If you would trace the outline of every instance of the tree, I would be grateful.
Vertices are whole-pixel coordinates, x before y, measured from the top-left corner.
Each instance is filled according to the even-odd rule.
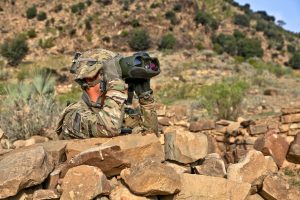
[[[282,20],[278,20],[277,23],[280,27],[282,27],[286,25],[286,23]]]

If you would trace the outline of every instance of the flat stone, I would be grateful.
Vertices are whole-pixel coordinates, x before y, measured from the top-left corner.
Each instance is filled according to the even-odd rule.
[[[254,147],[256,150],[260,151],[266,156],[272,156],[278,167],[281,167],[286,157],[288,151],[289,145],[289,143],[283,137],[272,131],[270,131],[262,137],[258,138],[255,142]]]
[[[128,188],[121,184],[120,184],[114,188],[109,196],[110,198],[110,200],[157,200],[157,197],[148,197],[138,196],[132,193]]]
[[[281,121],[283,124],[290,123],[300,122],[300,114],[288,114],[290,115],[285,115],[281,116]]]
[[[252,194],[256,193],[258,189],[261,185],[264,177],[269,173],[275,172],[278,171],[277,165],[276,164],[272,158],[272,157],[267,156],[266,158],[262,153],[262,152],[254,150],[250,150],[246,155],[246,156],[239,161],[239,163],[235,164],[230,164],[228,168],[227,169],[227,178],[230,180],[240,182],[246,182],[252,184]]]
[[[180,181],[180,177],[173,168],[157,162],[149,161],[135,165],[130,168],[124,169],[121,173],[121,177],[129,188],[134,194],[145,196],[164,195],[174,194],[180,191],[181,184]]]
[[[263,184],[262,190],[259,192],[261,196],[268,200],[278,199],[279,200],[290,200],[287,195],[289,192],[288,187],[289,187],[287,182],[282,178],[276,175],[271,175],[273,176],[268,176],[264,179]]]
[[[42,190],[38,190],[33,193],[33,200],[46,200],[55,199],[59,199],[60,195],[58,194],[53,190],[48,190],[40,189]]]
[[[158,119],[158,123],[161,125],[166,126],[170,126],[171,124],[170,123],[170,119],[166,117],[159,117]]]
[[[214,154],[208,154],[205,158],[204,162],[201,165],[193,167],[195,168],[195,173],[197,174],[209,176],[218,177],[222,177],[222,178],[226,175],[226,171],[224,161],[222,160],[220,155],[216,153],[212,153]]]
[[[290,145],[287,155],[287,157],[286,157],[288,161],[293,163],[300,164],[300,132],[298,132],[298,133],[295,137],[293,141]]]
[[[250,195],[244,200],[264,200],[259,194],[255,194],[254,195]]]
[[[41,146],[52,156],[54,164],[56,165],[65,161],[66,159],[66,155],[65,150],[67,142],[68,141],[63,140],[59,140],[57,141],[51,141],[43,143],[37,144],[35,145],[40,146]]]
[[[266,133],[268,130],[268,126],[265,124],[260,124],[256,125],[251,125],[249,126],[250,134],[251,135],[257,135]]]
[[[237,163],[247,154],[249,150],[241,149],[233,149],[235,150],[231,150],[224,153],[224,160],[225,160],[227,164],[233,164]]]
[[[173,168],[176,172],[178,174],[187,173],[191,173],[191,167],[189,166],[185,166],[170,162],[167,161],[163,163],[168,166]]]
[[[78,199],[79,200],[83,199],[90,200],[100,195],[109,195],[110,191],[111,191],[111,187],[106,177],[100,169],[96,167],[84,165],[80,165],[69,170],[63,180],[62,187],[62,193],[61,200],[74,200]]]
[[[190,130],[192,132],[197,132],[206,130],[210,130],[215,129],[215,122],[212,120],[202,120],[204,121],[199,121],[190,123],[189,131]]]
[[[179,132],[171,133],[167,133],[163,136],[165,136],[165,156],[166,160],[171,160],[186,164],[194,162],[205,157],[208,152],[208,141],[207,136],[202,133],[193,133],[186,131],[181,131]]]
[[[40,184],[44,181],[53,169],[53,165],[51,157],[43,147],[32,147],[21,151],[17,150],[13,151],[8,154],[7,153],[0,162],[0,198],[4,198],[16,195],[19,191],[25,188]]]
[[[182,174],[181,177],[182,186],[180,192],[174,196],[173,200],[231,200],[244,200],[248,194],[251,186],[249,183],[240,183],[233,181],[228,180],[224,178],[206,176],[202,175],[188,174]]]
[[[282,108],[281,111],[283,115],[293,114],[300,113],[300,107],[296,107],[294,108],[288,107],[290,108]]]

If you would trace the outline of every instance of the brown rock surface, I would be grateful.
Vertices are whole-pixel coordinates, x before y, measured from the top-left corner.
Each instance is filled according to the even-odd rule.
[[[240,182],[246,182],[252,184],[253,188],[253,192],[256,192],[258,187],[262,184],[263,179],[267,174],[272,172],[276,172],[278,169],[275,162],[273,161],[272,157],[266,157],[259,151],[254,150],[250,150],[243,159],[240,160],[239,163],[235,164],[230,164],[227,170],[227,178],[230,180]]]
[[[186,131],[179,131],[181,132],[170,133],[166,133],[165,136],[165,156],[166,160],[173,160],[181,163],[185,163],[185,164],[194,162],[200,159],[205,157],[208,152],[208,141],[207,136],[201,133],[193,133]]]
[[[253,135],[257,135],[266,133],[268,130],[268,126],[265,124],[260,124],[256,125],[251,125],[249,126],[250,134]]]
[[[148,197],[138,196],[130,192],[130,190],[123,185],[121,184],[120,184],[114,188],[109,196],[110,198],[110,200],[157,200],[157,197]]]
[[[189,130],[192,132],[196,132],[206,130],[211,130],[215,128],[215,122],[212,120],[207,120],[203,121],[205,120],[202,121],[192,122],[189,127]]]
[[[81,165],[73,168],[69,170],[63,180],[62,187],[62,193],[61,200],[66,200],[70,199],[75,200],[87,200],[92,199],[99,195],[109,195],[110,191],[111,191],[111,187],[106,177],[99,168],[85,165]]]
[[[60,196],[53,190],[36,190],[33,194],[33,200],[46,200],[55,199],[59,199]]]
[[[294,139],[294,140],[290,145],[287,156],[287,160],[294,163],[299,164],[300,164],[300,132],[298,132]]]
[[[182,187],[180,192],[172,198],[169,199],[176,200],[233,200],[244,200],[248,194],[251,186],[249,183],[240,183],[233,181],[228,180],[224,178],[205,176],[201,175],[187,174],[182,174],[181,177]]]
[[[173,194],[179,192],[181,185],[180,181],[180,177],[173,168],[157,162],[149,161],[139,164],[135,165],[130,168],[124,169],[121,173],[121,177],[132,192],[136,194],[145,196],[164,195]]]
[[[298,113],[299,114],[294,114],[284,115],[281,117],[281,121],[283,124],[290,123],[300,122],[300,114]]]
[[[289,191],[288,190],[288,183],[282,178],[276,175],[271,175],[273,176],[268,176],[264,179],[263,184],[262,190],[260,191],[260,195],[264,197],[265,199],[270,200],[274,200],[272,199],[279,200],[290,200],[290,198],[288,196]]]
[[[55,164],[56,165],[66,160],[65,148],[66,148],[67,141],[63,140],[58,140],[60,141],[51,141],[39,144],[36,145],[38,146],[42,146],[52,157]]]
[[[268,156],[272,156],[274,160],[279,167],[281,167],[285,159],[287,152],[288,152],[289,144],[283,137],[272,131],[269,131],[267,134],[262,137],[258,138],[255,142],[254,147],[256,150],[261,151],[264,155]]]
[[[168,166],[173,168],[176,172],[178,174],[187,173],[191,173],[191,167],[189,166],[185,166],[170,162],[167,161],[163,163]]]
[[[42,183],[52,170],[53,169],[53,165],[50,157],[43,147],[33,147],[20,151],[16,150],[4,156],[4,157],[0,162],[0,198],[4,198],[15,195],[19,190]]]
[[[244,200],[264,200],[259,194],[255,194],[254,195],[250,195]]]
[[[300,113],[300,107],[296,107],[292,108],[293,107],[290,107],[286,108],[282,108],[281,111],[283,115],[292,114]]]
[[[221,158],[219,154],[214,153],[212,154],[208,154],[205,158],[204,162],[200,165],[199,166],[195,166],[195,170],[196,174],[204,175],[209,176],[219,177],[223,177],[226,175],[226,171],[224,162]]]

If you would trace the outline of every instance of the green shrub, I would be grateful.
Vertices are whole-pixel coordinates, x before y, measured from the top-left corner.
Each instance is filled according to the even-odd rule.
[[[60,12],[63,8],[62,4],[59,4],[54,7],[54,12],[56,13]]]
[[[181,12],[182,9],[182,5],[178,3],[176,3],[173,8],[173,11],[177,12]]]
[[[293,54],[294,55],[290,58],[289,62],[289,65],[294,69],[300,69],[300,53],[297,53]]]
[[[234,18],[234,24],[246,27],[249,27],[250,23],[250,18],[248,16],[244,15],[237,14],[239,15],[235,15]]]
[[[133,29],[130,33],[129,45],[131,48],[132,49],[136,51],[140,51],[148,49],[150,45],[150,38],[147,30],[145,29]]]
[[[195,46],[198,51],[199,49],[199,51],[204,49],[203,43],[200,41],[198,42],[197,42]]]
[[[27,36],[30,38],[35,38],[37,36],[36,32],[34,28],[30,29],[27,31]]]
[[[266,22],[262,20],[258,20],[256,24],[256,28],[255,26],[256,30],[256,31],[260,31],[263,32],[267,30],[268,28],[268,26]]]
[[[59,103],[63,106],[69,103],[77,102],[80,98],[82,94],[82,90],[78,87],[73,87],[71,91],[63,94],[61,94],[56,97]]]
[[[288,46],[287,44],[287,51],[290,53],[295,53],[296,51],[296,49],[294,45],[289,44]]]
[[[236,55],[237,51],[237,45],[235,37],[231,35],[230,35],[221,34],[212,39],[214,44],[215,44],[215,48],[213,49],[219,53],[221,53],[225,52],[231,55]]]
[[[238,80],[223,80],[222,82],[218,83],[208,86],[206,86],[201,90],[200,95],[201,104],[206,108],[209,114],[214,116],[218,119],[222,119],[235,120],[241,113],[241,105],[244,98],[246,94],[246,92],[249,87],[248,83],[244,81]]]
[[[176,39],[172,33],[170,33],[165,35],[164,35],[161,40],[159,45],[159,49],[174,49],[176,44]]]
[[[75,14],[77,13],[81,13],[83,9],[84,11],[85,7],[85,4],[82,2],[78,2],[80,3],[74,4],[71,6],[71,12]]]
[[[42,21],[46,20],[47,19],[47,15],[44,11],[40,11],[42,12],[39,12],[37,16],[37,20]]]
[[[37,13],[37,11],[36,6],[33,6],[29,8],[26,10],[26,13],[27,19],[32,19],[36,17]]]
[[[42,39],[39,40],[39,46],[44,49],[50,48],[54,46],[54,40],[56,39],[51,37],[44,40]]]
[[[155,2],[151,4],[150,7],[152,9],[154,9],[160,7],[160,3],[155,3]]]
[[[165,14],[166,19],[168,19],[171,23],[171,24],[175,25],[177,22],[177,20],[175,12],[171,11],[167,11]]]
[[[275,22],[275,17],[273,16],[268,15],[266,11],[257,11],[256,13],[262,18],[267,21]]]
[[[213,30],[217,30],[219,26],[219,24],[210,14],[203,12],[199,12],[201,11],[197,12],[195,17],[194,20],[198,26],[198,24],[201,24],[207,28],[208,26]]]
[[[1,45],[0,49],[1,55],[7,59],[9,64],[12,66],[15,66],[19,64],[26,55],[29,49],[27,44],[26,39],[23,35],[18,35],[20,36],[16,36],[14,39],[6,41]]]
[[[135,28],[140,26],[139,20],[135,19],[134,18],[131,22],[131,26]]]
[[[244,39],[246,37],[244,33],[237,29],[235,29],[233,35],[236,39],[237,40]]]
[[[255,58],[252,58],[248,60],[248,63],[252,65],[259,73],[260,74],[261,74],[265,71],[267,71],[273,74],[277,77],[281,77],[285,75],[289,75],[292,74],[292,70],[286,67],[283,67],[278,64],[275,64],[271,62],[264,62],[263,60]]]
[[[261,46],[261,41],[257,39],[251,38],[252,39],[247,38],[243,40],[240,40],[237,45],[238,53],[237,55],[242,56],[246,58],[255,57],[262,57],[264,53],[264,52]]]

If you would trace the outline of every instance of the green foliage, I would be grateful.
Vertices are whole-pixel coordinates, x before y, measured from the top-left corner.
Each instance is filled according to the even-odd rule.
[[[294,69],[300,69],[300,53],[298,52],[292,55],[294,56],[291,57],[289,61],[289,65]]]
[[[167,11],[165,14],[166,19],[168,19],[171,23],[171,24],[175,25],[177,22],[176,13],[172,11]]]
[[[182,5],[180,3],[176,3],[173,8],[173,11],[177,12],[181,12],[182,8]]]
[[[34,28],[30,29],[27,31],[27,36],[30,38],[35,38],[37,36],[36,32]]]
[[[67,104],[68,103],[70,103],[77,102],[80,98],[82,94],[82,92],[81,88],[77,87],[73,87],[71,91],[63,94],[61,94],[56,97],[59,103],[63,106]]]
[[[82,2],[78,2],[80,3],[74,4],[71,6],[71,12],[75,14],[78,14],[82,12],[82,10],[86,9],[85,8],[85,4]]]
[[[139,51],[145,50],[149,48],[150,44],[150,37],[147,30],[145,29],[135,28],[137,29],[133,29],[130,33],[129,46],[130,46],[132,50]]]
[[[284,170],[283,170],[285,175],[291,177],[292,177],[296,176],[295,172],[292,170],[288,168],[284,168]]]
[[[176,40],[175,36],[171,33],[164,35],[161,40],[160,42],[159,49],[174,49],[176,45]]]
[[[275,17],[268,15],[266,11],[257,11],[256,13],[263,19],[270,22],[275,22]]]
[[[249,39],[249,38],[241,40],[240,40],[237,45],[238,53],[237,55],[242,56],[246,58],[255,57],[262,57],[264,53],[263,49],[262,49],[260,40],[253,38]]]
[[[32,5],[34,6],[28,8],[26,11],[26,15],[27,19],[32,19],[36,17],[37,13],[37,11],[36,6]]]
[[[266,22],[262,20],[258,20],[256,24],[256,28],[255,26],[256,30],[256,31],[260,31],[263,32],[267,30],[268,28],[268,26]]]
[[[12,66],[17,66],[22,60],[26,55],[29,49],[26,41],[26,37],[22,36],[24,35],[19,35],[14,38],[14,39],[6,41],[1,45],[0,49],[1,55],[7,59],[9,64]]]
[[[249,27],[250,25],[250,18],[246,15],[241,15],[239,14],[234,16],[234,21],[233,19],[234,24],[246,27]]]
[[[201,24],[206,27],[210,27],[213,30],[217,30],[219,25],[217,21],[209,14],[208,13],[199,11],[200,12],[197,12],[195,17],[194,20],[198,26],[198,24]]]
[[[50,38],[44,39],[40,39],[39,42],[39,46],[44,49],[50,48],[54,46],[54,42],[55,38],[51,37]]]
[[[221,53],[225,52],[231,55],[236,55],[237,53],[237,43],[235,37],[231,35],[229,35],[221,34],[212,39],[214,44],[215,44],[214,49],[217,53]]]
[[[153,2],[150,6],[151,9],[154,9],[160,7],[160,3]]]
[[[135,19],[134,18],[131,22],[131,26],[135,28],[140,26],[139,20]]]
[[[46,20],[47,19],[47,15],[46,12],[42,11],[40,11],[37,16],[37,20],[42,21]]]
[[[237,29],[235,29],[233,35],[236,39],[236,40],[240,40],[246,38],[246,35],[244,33]]]
[[[200,99],[201,103],[207,110],[209,114],[214,116],[218,119],[223,119],[234,120],[238,117],[241,112],[241,105],[244,98],[246,94],[246,92],[249,87],[248,83],[244,81],[238,80],[233,80],[230,79],[226,80],[221,81],[223,82],[212,84],[214,85],[206,86],[200,91]]]
[[[198,41],[195,46],[198,51],[199,49],[199,51],[204,49],[203,43],[200,41]]]
[[[288,46],[287,44],[287,51],[290,53],[295,53],[296,51],[296,49],[294,45],[289,44]]]

